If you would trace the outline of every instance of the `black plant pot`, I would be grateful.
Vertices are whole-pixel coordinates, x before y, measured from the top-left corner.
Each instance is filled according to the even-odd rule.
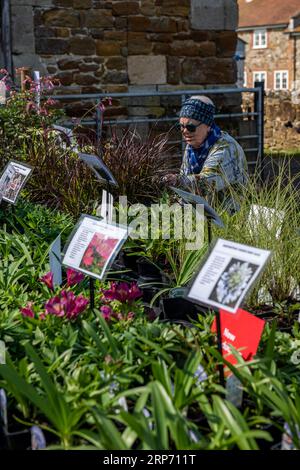
[[[148,279],[157,280],[161,280],[162,276],[161,277],[161,272],[159,268],[144,258],[141,258],[137,260],[137,270],[139,275],[144,278]]]
[[[151,286],[148,286],[144,287],[140,287],[143,293],[143,302],[147,304],[150,304],[153,298],[158,292],[161,289]],[[159,298],[155,301],[154,305],[159,305]]]
[[[191,319],[197,320],[199,312],[199,310],[197,306],[188,300],[182,297],[177,297],[175,298],[169,298],[163,299],[162,304],[163,302],[163,308],[165,319],[174,320],[183,320],[187,321]]]
[[[30,430],[28,429],[23,429],[23,430],[15,432],[11,432],[6,435],[8,449],[13,450],[27,450],[31,449],[31,437]]]
[[[125,267],[132,270],[133,271],[137,271],[137,262],[140,257],[137,255],[130,255],[129,253],[123,252],[122,259]]]
[[[271,450],[279,445],[277,444],[280,443],[279,446],[281,446],[282,432],[282,430],[273,424],[268,424],[264,426],[260,429],[267,432],[272,436],[273,440],[272,442],[267,441],[263,439],[256,439],[256,441],[259,447],[259,450]],[[283,427],[283,422],[282,425]]]

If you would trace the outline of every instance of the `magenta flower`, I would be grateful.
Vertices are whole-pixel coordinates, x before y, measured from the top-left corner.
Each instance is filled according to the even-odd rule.
[[[56,296],[48,300],[45,305],[46,313],[53,314],[60,317],[65,317],[69,319],[73,319],[77,318],[79,314],[83,312],[86,308],[89,302],[89,300],[81,295],[77,296],[71,291],[61,290],[60,297]]]
[[[117,283],[112,281],[110,289],[103,291],[104,296],[105,300],[109,300],[111,301],[115,300],[119,301],[123,303],[127,301],[128,299],[129,291],[129,287],[127,283],[123,282]]]
[[[129,299],[129,287],[127,283],[125,282],[121,282],[117,284],[116,292],[117,300],[123,303],[127,302]]]
[[[20,310],[21,314],[25,317],[34,318],[35,314],[34,316],[33,305],[34,305],[33,302],[28,302],[26,306],[24,308],[20,308]]]
[[[53,277],[53,273],[51,271],[47,273],[39,279],[42,282],[51,290],[54,291]]]
[[[125,282],[121,282],[117,283],[112,281],[110,289],[103,291],[104,299],[112,301],[116,300],[122,303],[131,303],[137,299],[137,298],[141,297],[142,293],[137,284],[134,282],[129,285]]]
[[[60,317],[64,316],[65,312],[64,311],[63,305],[61,303],[61,299],[57,296],[55,296],[51,298],[45,303],[45,309],[47,314],[53,314]]]
[[[133,320],[135,316],[135,313],[130,311],[127,315],[127,320]]]
[[[129,296],[128,299],[130,302],[134,301],[142,296],[142,292],[139,288],[136,282],[132,282],[130,286],[129,292]]]
[[[68,287],[78,284],[84,279],[84,275],[82,273],[75,270],[71,268],[67,268],[67,283]]]
[[[113,314],[114,313],[111,307],[109,306],[102,306],[100,309],[102,313],[103,318],[107,321],[110,321]]]

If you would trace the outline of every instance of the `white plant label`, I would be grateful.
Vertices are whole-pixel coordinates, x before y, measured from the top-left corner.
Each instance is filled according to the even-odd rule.
[[[194,280],[188,294],[188,298],[203,304],[216,308],[220,308],[232,313],[235,313],[251,287],[264,267],[271,253],[270,251],[257,248],[227,240],[222,239],[218,239],[209,256]]]

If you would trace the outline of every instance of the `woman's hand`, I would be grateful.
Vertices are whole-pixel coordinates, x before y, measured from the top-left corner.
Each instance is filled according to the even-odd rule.
[[[164,183],[170,186],[174,186],[178,184],[180,177],[180,175],[178,174],[166,174],[162,179],[163,183]]]

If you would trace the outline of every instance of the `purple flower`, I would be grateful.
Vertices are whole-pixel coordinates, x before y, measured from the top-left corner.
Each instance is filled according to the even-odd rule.
[[[63,305],[61,303],[61,299],[57,296],[55,296],[51,298],[45,303],[45,309],[47,314],[53,314],[60,317],[64,316],[65,312],[64,311]]]
[[[68,287],[78,284],[84,279],[84,275],[82,273],[75,270],[71,268],[67,268],[67,283]]]
[[[130,303],[134,301],[142,295],[142,293],[135,282],[131,283],[130,286],[125,282],[121,282],[117,283],[112,281],[110,289],[103,291],[104,299],[112,301],[116,300],[122,303],[126,302]]]
[[[105,305],[100,308],[103,317],[106,321],[110,321],[112,316],[113,316],[113,311],[111,307],[106,305]]]
[[[69,319],[73,319],[77,318],[79,314],[83,312],[86,308],[89,302],[89,300],[81,295],[77,296],[71,291],[61,290],[60,297],[56,296],[48,300],[45,305],[46,313],[53,314],[60,317],[65,317]]]
[[[130,311],[127,315],[127,320],[133,320],[135,316],[135,313]]]
[[[142,292],[139,288],[136,282],[132,282],[130,286],[128,299],[130,302],[134,301],[140,297],[142,296]]]
[[[33,302],[28,302],[26,306],[24,308],[20,308],[20,311],[24,317],[27,317],[34,318],[35,314],[34,316],[33,305],[34,305]]]
[[[88,299],[81,295],[79,295],[75,300],[75,306],[73,310],[73,312],[71,312],[71,318],[75,318],[86,309],[86,308],[89,303],[89,299]]]
[[[53,273],[51,271],[47,273],[39,279],[42,282],[51,290],[54,291],[53,277]]]

